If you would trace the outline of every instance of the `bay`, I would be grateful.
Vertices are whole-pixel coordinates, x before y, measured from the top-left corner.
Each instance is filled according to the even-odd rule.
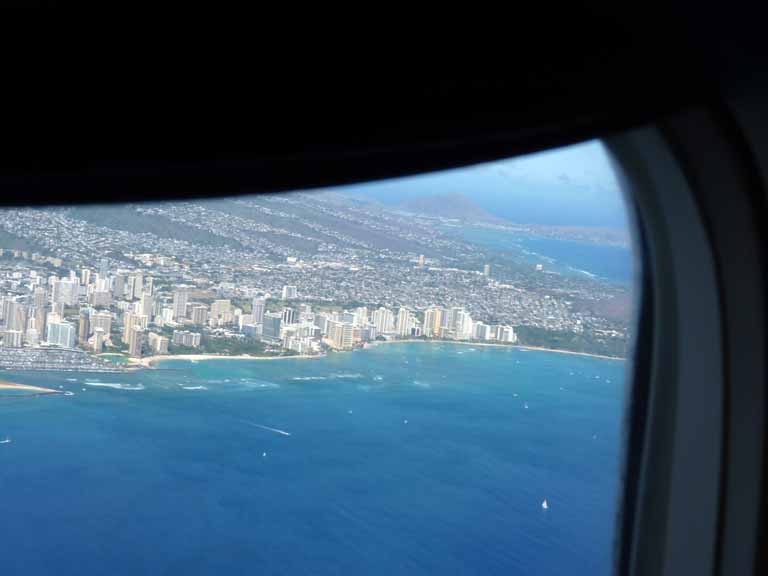
[[[317,359],[250,361],[167,361],[160,369],[129,374],[7,373],[4,379],[73,391],[75,396],[0,397],[0,435],[14,441],[0,446],[0,531],[3,574],[186,574],[243,573],[274,574],[610,574],[618,488],[625,362],[539,351],[448,344],[399,343]]]
[[[466,227],[461,230],[464,239],[502,253],[515,253],[523,255],[526,261],[532,264],[543,264],[546,269],[569,275],[596,277],[609,282],[625,286],[631,285],[633,281],[633,254],[631,248],[555,238],[532,236],[485,228]]]

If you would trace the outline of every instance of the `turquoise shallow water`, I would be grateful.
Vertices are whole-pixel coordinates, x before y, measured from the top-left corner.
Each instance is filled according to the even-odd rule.
[[[5,379],[69,389],[74,397],[0,397],[0,438],[9,437],[13,443],[0,445],[0,536],[3,574],[186,574],[239,573],[280,574],[609,574],[612,550],[625,367],[624,362],[552,353],[443,344],[395,344],[314,360],[166,362],[162,369],[125,375],[7,374]]]

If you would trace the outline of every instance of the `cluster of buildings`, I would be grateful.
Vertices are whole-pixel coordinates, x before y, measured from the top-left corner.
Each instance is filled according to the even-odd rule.
[[[252,339],[276,350],[286,349],[299,353],[316,353],[328,348],[344,350],[381,338],[430,338],[514,343],[516,326],[557,333],[570,332],[588,339],[627,339],[629,297],[627,289],[579,276],[555,274],[512,255],[502,258],[456,235],[454,224],[349,201],[337,195],[293,194],[217,201],[99,207],[95,214],[83,209],[9,209],[0,212],[0,232],[10,245],[25,245],[31,249],[0,249],[0,347],[19,349],[80,349],[94,352],[123,351],[135,356],[171,353],[176,349],[228,349],[210,346],[215,339]],[[104,225],[104,212],[115,225]]]
[[[108,349],[124,350],[132,357],[169,353],[170,347],[201,348],[204,334],[210,338],[252,338],[270,347],[286,349],[301,354],[317,354],[326,349],[349,350],[379,339],[435,338],[457,340],[478,340],[514,343],[517,337],[511,326],[474,321],[465,308],[433,306],[420,311],[403,306],[396,309],[359,307],[347,310],[320,306],[315,311],[310,304],[301,302],[297,285],[283,285],[278,302],[267,293],[254,297],[249,304],[237,306],[230,298],[201,298],[194,285],[178,285],[156,290],[154,277],[145,275],[142,270],[109,270],[107,262],[101,262],[98,271],[87,268],[69,271],[67,276],[44,275],[35,270],[13,273],[12,291],[0,297],[0,345],[5,348],[30,348],[86,349],[98,354]]]

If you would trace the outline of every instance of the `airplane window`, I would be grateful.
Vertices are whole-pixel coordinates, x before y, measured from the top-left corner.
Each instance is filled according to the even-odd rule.
[[[8,209],[0,211],[0,527],[2,574],[545,574],[611,574],[618,512],[623,411],[632,338],[636,274],[627,209],[605,148],[595,141],[549,152],[425,175],[312,191],[161,203]]]

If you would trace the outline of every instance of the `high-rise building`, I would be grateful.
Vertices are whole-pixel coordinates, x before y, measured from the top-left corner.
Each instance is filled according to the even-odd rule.
[[[211,305],[209,322],[213,326],[227,324],[231,323],[233,320],[233,312],[231,302],[229,299],[220,299],[214,301]]]
[[[441,333],[441,327],[443,322],[444,310],[440,307],[431,307],[426,310],[424,316],[423,332],[424,336],[431,338],[440,337]]]
[[[466,310],[462,310],[455,313],[454,324],[454,335],[455,339],[464,340],[472,338],[473,328],[473,322],[470,314]]]
[[[425,257],[423,254],[418,256],[418,267],[420,268],[424,268],[425,264]]]
[[[153,353],[158,354],[168,354],[169,338],[160,335],[152,332],[148,333],[148,345],[150,349]]]
[[[140,314],[136,314],[126,311],[124,318],[124,325],[123,342],[130,345],[131,332],[137,329],[146,330],[148,325],[148,316]]]
[[[6,301],[5,310],[6,330],[17,330],[23,333],[27,328],[28,310],[28,306],[17,301],[12,300]]]
[[[343,311],[340,315],[340,321],[352,324],[356,323],[357,319],[357,315],[353,312]]]
[[[154,282],[153,277],[148,277],[145,279],[144,286],[144,293],[146,293],[150,295],[154,295]]]
[[[253,316],[250,314],[240,314],[236,316],[237,320],[237,324],[240,331],[242,331],[244,326],[249,325],[253,325]]]
[[[106,277],[108,273],[108,260],[105,258],[101,258],[99,262],[99,273],[102,277]]]
[[[127,311],[124,313],[123,322],[124,328],[122,336],[122,340],[124,344],[129,344],[132,330],[134,326],[136,315],[132,312]]]
[[[112,316],[107,312],[98,312],[100,313],[93,314],[90,318],[90,320],[93,333],[98,329],[102,330],[105,336],[105,339],[109,337],[111,330]]]
[[[17,330],[6,330],[3,334],[3,339],[2,344],[6,347],[22,347],[23,342],[23,338],[24,332]]]
[[[483,275],[486,277],[490,277],[491,269],[491,268],[490,264],[485,264],[483,270]]]
[[[173,292],[173,319],[178,321],[186,317],[186,310],[189,294],[189,289],[185,286],[180,286]]]
[[[91,277],[91,270],[86,268],[82,268],[80,272],[80,283],[81,285],[86,286],[90,283]]]
[[[401,337],[409,336],[411,331],[411,316],[410,312],[407,308],[401,307],[398,312],[396,323],[396,328],[397,334]]]
[[[56,315],[60,317],[64,317],[64,303],[60,302],[54,302],[51,306],[51,312]]]
[[[278,313],[272,313],[268,312],[264,314],[262,332],[262,339],[271,342],[280,342],[280,332],[282,321],[282,315]]]
[[[101,353],[103,349],[104,343],[106,339],[104,330],[98,327],[94,329],[94,334],[91,340],[94,353]]]
[[[384,307],[381,307],[373,312],[372,320],[378,333],[382,334],[386,333],[390,333],[394,331],[394,316],[391,310]]]
[[[285,307],[282,312],[282,324],[293,324],[297,321],[297,317],[296,312],[293,308]]]
[[[191,306],[191,312],[190,316],[193,323],[197,325],[204,325],[207,321],[207,310],[206,306],[201,304]]]
[[[33,297],[33,303],[36,308],[42,308],[46,306],[47,300],[47,296],[45,288],[41,287],[34,288]]]
[[[60,346],[66,348],[74,348],[76,341],[76,330],[74,326],[68,322],[59,320],[60,321],[49,321],[47,324],[46,341],[50,344]]]
[[[27,346],[32,347],[39,347],[39,340],[40,332],[35,328],[30,328],[26,330],[25,339]]]
[[[46,335],[46,327],[47,311],[44,305],[40,307],[35,307],[34,313],[35,323],[35,328],[38,332],[38,336]]]
[[[111,295],[109,291],[105,290],[95,290],[90,293],[88,300],[91,305],[95,307],[109,307],[111,304]]]
[[[285,285],[282,290],[282,300],[286,300],[295,299],[298,297],[297,291],[297,287],[293,286]]]
[[[58,280],[53,283],[51,295],[53,304],[62,304],[66,306],[74,306],[77,304],[79,289],[79,281],[76,279],[68,279],[64,280]]]
[[[327,334],[329,318],[327,314],[318,313],[314,315],[314,325],[318,327],[321,334]]]
[[[113,281],[112,289],[114,297],[118,299],[122,299],[125,294],[125,277],[121,274],[116,274]]]
[[[95,291],[106,292],[110,292],[110,280],[108,277],[97,274],[96,273],[95,280],[93,283],[94,289]]]
[[[211,305],[211,315],[217,317],[232,311],[231,300],[227,299],[219,299],[214,301]]]
[[[0,300],[0,319],[7,321],[9,313],[10,303],[14,300],[10,297],[2,297]]]
[[[252,312],[253,320],[254,324],[263,324],[264,315],[266,310],[266,303],[265,299],[257,297],[253,299],[252,306]]]
[[[367,307],[364,306],[362,307],[355,308],[353,312],[355,316],[354,323],[359,326],[364,326],[368,324],[369,320],[369,313]]]
[[[143,315],[147,316],[151,318],[153,315],[153,311],[154,299],[151,293],[144,292],[141,296],[139,306],[139,313]]]
[[[201,337],[200,333],[196,333],[183,330],[182,331],[174,330],[172,337],[172,341],[174,345],[189,347],[199,347],[201,341]]]
[[[90,318],[87,309],[81,309],[79,317],[78,336],[78,342],[81,344],[86,344],[90,335]]]
[[[129,300],[132,300],[140,297],[140,296],[143,291],[143,276],[139,273],[129,274],[127,288],[127,296]]]
[[[360,336],[360,329],[351,324],[337,321],[329,321],[328,326],[328,339],[332,348],[344,350],[350,350],[354,346],[356,331],[358,340]]]
[[[144,336],[144,330],[139,327],[134,327],[130,332],[129,343],[128,341],[129,351],[129,355],[133,357],[140,357],[142,353],[143,342]]]
[[[517,335],[515,332],[513,327],[509,326],[499,326],[498,333],[497,331],[499,341],[507,343],[513,343],[517,342]]]
[[[164,325],[174,322],[173,308],[169,307],[163,307],[161,311],[160,317]]]
[[[489,326],[479,321],[474,324],[473,329],[473,333],[472,338],[479,340],[485,340],[489,339],[490,333]]]
[[[376,339],[377,335],[376,329],[373,324],[368,324],[361,327],[360,337],[362,341],[372,341]]]

